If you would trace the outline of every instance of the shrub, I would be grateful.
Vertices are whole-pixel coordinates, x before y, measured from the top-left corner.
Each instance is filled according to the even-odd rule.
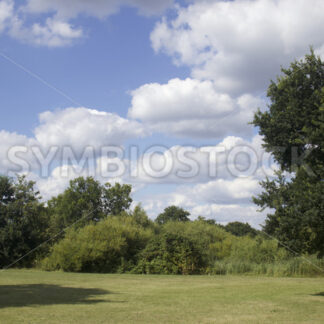
[[[129,217],[126,216],[122,217],[111,217],[96,224],[88,225],[80,229],[71,229],[62,240],[53,247],[50,255],[41,263],[44,270],[59,270],[77,272],[124,272],[130,270],[137,262],[138,253],[145,247],[152,234],[150,230],[144,229],[136,224],[134,220]]]
[[[202,256],[200,252],[195,245],[194,242],[184,235],[176,234],[165,232],[157,236],[152,240],[150,242],[141,254],[139,263],[134,272],[152,274],[196,274],[201,272],[205,265],[204,264]]]

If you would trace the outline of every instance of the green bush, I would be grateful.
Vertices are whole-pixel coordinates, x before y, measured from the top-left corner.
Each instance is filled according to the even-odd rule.
[[[152,240],[149,243],[141,254],[139,263],[133,272],[151,274],[199,274],[205,266],[202,255],[195,245],[194,241],[184,235],[165,232],[158,235]]]
[[[52,248],[51,254],[42,261],[42,268],[46,270],[59,270],[77,272],[122,272],[129,271],[137,262],[138,253],[145,247],[152,234],[151,230],[142,228],[130,217],[126,216],[122,217],[110,217],[105,220],[95,224],[88,225],[80,229],[72,229],[66,233],[66,236]]]

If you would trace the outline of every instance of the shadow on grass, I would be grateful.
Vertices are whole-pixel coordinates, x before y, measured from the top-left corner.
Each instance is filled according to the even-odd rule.
[[[11,307],[33,306],[63,304],[92,304],[102,302],[109,302],[109,300],[97,299],[89,299],[99,296],[110,294],[110,292],[105,290],[100,289],[65,287],[57,285],[45,284],[28,284],[24,285],[0,285],[0,308]]]
[[[320,292],[318,293],[311,295],[313,296],[323,296],[324,298],[324,292]]]

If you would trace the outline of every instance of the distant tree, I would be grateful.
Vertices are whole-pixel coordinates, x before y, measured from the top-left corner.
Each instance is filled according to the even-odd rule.
[[[126,184],[122,185],[117,182],[113,187],[110,183],[106,183],[103,189],[103,198],[104,210],[105,214],[118,215],[127,210],[130,206],[132,202],[132,198],[130,196],[132,189],[131,185]]]
[[[40,201],[41,198],[38,191],[35,190],[35,182],[26,180],[25,176],[18,176],[16,183],[9,178],[1,176],[0,179],[0,267],[2,268],[14,262],[24,256],[26,256],[15,265],[22,266],[31,266],[36,258],[44,252],[44,249],[40,248],[32,254],[26,255],[29,252],[45,241],[48,237],[48,218],[45,206]]]
[[[134,210],[131,214],[132,217],[134,218],[135,222],[143,227],[147,227],[153,224],[152,222],[147,215],[145,211],[142,207],[141,204],[138,204],[134,209]]]
[[[54,235],[55,234],[63,230],[67,227],[73,224],[76,227],[81,227],[92,221],[96,221],[104,217],[102,202],[102,192],[103,190],[101,184],[92,177],[83,178],[83,176],[70,181],[69,187],[62,193],[48,201],[48,206],[51,217],[51,229]]]
[[[157,218],[154,220],[159,224],[164,224],[170,221],[178,221],[183,222],[188,221],[190,220],[188,216],[190,215],[190,213],[179,207],[175,206],[170,206],[166,208],[165,208],[163,212],[164,213],[159,214]]]
[[[217,223],[215,219],[206,219],[206,218],[202,216],[198,216],[197,219],[197,221],[201,221],[211,225],[213,225],[222,226],[218,224]]]
[[[132,201],[130,196],[131,190],[131,185],[121,185],[117,183],[113,186],[109,183],[103,186],[100,182],[91,177],[84,178],[80,177],[70,181],[69,187],[62,193],[48,201],[48,206],[51,217],[51,227],[53,234],[61,231],[67,227],[73,225],[75,227],[82,227],[92,222],[96,222],[110,215],[118,215],[129,208]]]
[[[230,233],[236,236],[244,236],[249,235],[253,237],[257,235],[257,230],[251,227],[248,223],[244,223],[236,221],[235,222],[231,222],[224,226],[225,230]]]

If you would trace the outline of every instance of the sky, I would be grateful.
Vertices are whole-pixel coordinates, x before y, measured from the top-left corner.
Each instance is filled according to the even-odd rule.
[[[280,73],[281,66],[286,67],[295,59],[302,59],[312,45],[317,54],[324,58],[324,2],[320,0],[197,0],[187,1],[167,0],[163,1],[151,0],[28,0],[22,1],[0,0],[0,173],[11,176],[22,172],[35,181],[45,201],[63,191],[72,178],[92,175],[101,182],[131,183],[133,187],[133,206],[140,202],[150,217],[154,218],[167,206],[176,205],[189,210],[192,219],[200,215],[223,224],[233,221],[248,222],[256,228],[263,224],[267,211],[259,212],[250,199],[262,191],[258,182],[273,175],[276,165],[269,154],[262,149],[262,138],[251,124],[255,111],[267,109],[267,87]]]

